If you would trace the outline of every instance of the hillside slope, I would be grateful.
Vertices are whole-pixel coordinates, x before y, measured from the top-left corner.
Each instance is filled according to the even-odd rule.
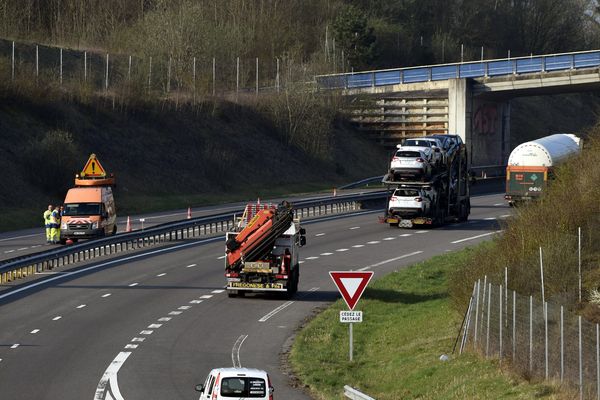
[[[0,168],[3,172],[4,190],[0,192],[0,203],[4,209],[1,229],[36,226],[47,203],[59,203],[72,183],[74,173],[80,170],[90,153],[96,153],[106,170],[114,173],[117,179],[116,198],[120,214],[189,206],[228,200],[241,200],[277,194],[329,188],[339,184],[382,173],[386,169],[387,155],[376,145],[365,140],[347,124],[335,118],[329,131],[327,155],[318,157],[285,140],[285,136],[266,115],[250,107],[224,102],[207,102],[203,105],[175,110],[170,107],[148,106],[119,111],[107,100],[95,100],[87,103],[44,99],[2,91],[0,98]]]

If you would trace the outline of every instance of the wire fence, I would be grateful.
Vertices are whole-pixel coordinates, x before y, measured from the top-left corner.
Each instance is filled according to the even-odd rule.
[[[562,306],[537,300],[531,296],[520,295],[502,285],[490,283],[486,278],[475,283],[464,324],[460,349],[461,353],[468,349],[478,352],[488,358],[497,358],[501,364],[508,363],[512,368],[526,377],[552,380],[571,387],[577,391],[580,399],[600,399],[600,326],[584,320],[578,315]]]
[[[144,58],[128,55],[75,50],[0,39],[0,77],[5,80],[32,80],[56,83],[63,87],[85,87],[97,91],[112,91],[127,88],[159,95],[182,94],[190,97],[248,93],[255,94],[266,91],[280,91],[288,82],[305,81],[303,67],[294,63],[292,59],[246,59],[218,60],[213,57],[194,57],[185,60],[171,57],[150,57]]]

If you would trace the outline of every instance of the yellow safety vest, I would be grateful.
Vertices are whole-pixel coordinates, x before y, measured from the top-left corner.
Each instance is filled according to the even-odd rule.
[[[48,210],[46,210],[43,214],[43,219],[44,217],[45,224],[50,224],[52,223],[50,218],[52,214],[52,211]]]

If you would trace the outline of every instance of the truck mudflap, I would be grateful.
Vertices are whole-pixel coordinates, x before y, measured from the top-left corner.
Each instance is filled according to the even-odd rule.
[[[387,223],[391,225],[397,225],[404,228],[411,228],[415,225],[433,225],[433,219],[429,218],[421,217],[409,219],[404,219],[397,216],[391,216],[389,217],[380,217],[379,219],[380,223]]]

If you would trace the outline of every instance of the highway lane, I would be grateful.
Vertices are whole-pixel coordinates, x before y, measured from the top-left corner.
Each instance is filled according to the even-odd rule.
[[[242,365],[267,369],[272,377],[278,399],[308,399],[308,395],[290,386],[288,377],[280,369],[280,351],[301,321],[316,308],[339,297],[328,275],[329,270],[370,268],[379,276],[417,261],[487,239],[498,229],[496,220],[511,214],[499,195],[472,198],[473,208],[470,222],[440,228],[403,230],[376,223],[377,214],[367,214],[306,224],[308,245],[302,249],[300,292],[290,302],[272,297],[258,296],[230,300],[223,291],[223,244],[220,240],[198,245],[184,243],[181,250],[154,249],[152,255],[127,260],[122,264],[110,261],[91,264],[85,268],[101,265],[94,272],[69,275],[38,288],[26,297],[3,299],[0,316],[0,380],[3,398],[70,399],[114,398],[135,399],[184,399],[197,398],[193,385],[201,382],[210,369],[217,366],[231,366],[235,360]]]

